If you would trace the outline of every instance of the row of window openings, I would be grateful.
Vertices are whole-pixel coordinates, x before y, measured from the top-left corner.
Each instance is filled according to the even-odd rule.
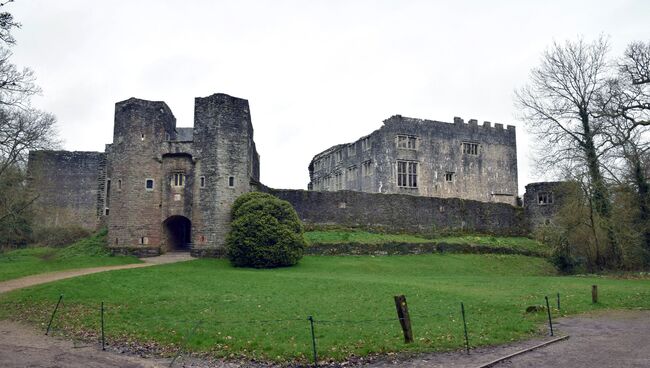
[[[398,161],[397,168],[397,179],[399,187],[416,188],[418,187],[418,183],[417,179],[418,175],[418,162]],[[453,182],[454,180],[455,172],[449,172],[449,171],[445,173],[445,182]]]
[[[339,150],[334,152],[333,156],[327,156],[321,159],[317,160],[314,164],[314,170],[319,170],[326,166],[329,162],[333,159],[335,163],[341,162],[343,159],[343,150]],[[370,138],[367,137],[360,140],[362,151],[367,151],[371,149],[372,145]],[[347,151],[348,157],[356,156],[356,150],[357,144],[356,142],[347,146]]]
[[[553,202],[553,194],[550,192],[539,192],[538,195],[538,202],[536,202],[540,205],[552,204]]]
[[[373,175],[373,168],[372,161],[369,160],[362,163],[361,168],[361,174],[365,177]],[[342,189],[343,176],[343,172],[337,172],[333,174],[333,181],[334,187],[338,189]],[[317,188],[322,183],[324,188],[329,188],[332,183],[332,176],[327,176],[321,179],[316,179],[316,184]],[[348,180],[352,180],[356,177],[358,173],[358,169],[356,165],[354,165],[347,168],[347,176]]]
[[[414,188],[418,187],[418,162],[401,161],[397,161],[397,184],[399,187]],[[342,189],[343,179],[343,172],[336,172],[333,176],[334,191]],[[357,170],[356,166],[348,167],[347,174],[348,181],[353,180],[357,175]],[[453,182],[454,180],[455,172],[445,172],[445,182]],[[322,182],[324,188],[329,188],[332,183],[331,180],[332,177],[324,177]],[[362,172],[366,177],[372,168],[371,161],[364,162],[364,167],[368,168]],[[317,179],[316,185],[319,186],[321,182]]]
[[[185,183],[185,175],[180,173],[175,173],[171,180],[171,185],[174,187],[184,187]],[[146,179],[145,186],[146,190],[154,190],[154,179]],[[199,182],[201,188],[205,188],[206,184],[206,179],[203,175],[199,178],[200,184]],[[234,177],[230,176],[228,179],[228,187],[234,187]]]
[[[184,187],[185,182],[186,180],[185,175],[179,173],[175,173],[172,177],[171,181],[171,185],[175,187]],[[145,179],[145,189],[150,190],[154,190],[154,179]],[[206,184],[206,179],[203,175],[199,179],[199,184],[201,188],[205,188]],[[230,176],[228,180],[228,187],[234,187],[234,177]],[[117,190],[121,191],[122,187],[122,180],[118,178],[117,183]],[[107,192],[110,192],[110,185],[111,181],[109,179],[107,182]]]
[[[165,133],[165,139],[166,141],[170,141],[171,139],[171,135],[169,133]],[[141,141],[144,141],[145,139],[145,135],[143,132],[141,135]]]
[[[415,150],[417,149],[417,142],[418,138],[416,136],[398,135],[396,138],[397,148]],[[463,154],[472,155],[479,155],[479,144],[472,142],[462,142],[462,150]],[[316,171],[321,169],[330,161],[332,156],[328,156],[316,161],[314,165],[314,170]],[[343,150],[339,150],[333,153],[334,163],[340,163],[343,159]],[[348,157],[356,155],[356,142],[348,146]],[[370,148],[370,142],[367,137],[366,139],[362,140],[362,143],[367,141],[365,150]]]

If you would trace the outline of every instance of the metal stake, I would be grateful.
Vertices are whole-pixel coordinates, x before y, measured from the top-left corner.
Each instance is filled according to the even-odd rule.
[[[557,293],[557,306],[559,312],[560,310],[560,293]]]
[[[62,301],[63,295],[64,294],[61,294],[59,299],[53,312],[50,320],[48,324],[47,329],[45,335],[48,335],[49,332],[54,318],[59,306],[61,301]]]
[[[105,342],[104,323],[104,302],[101,302],[101,334],[102,350],[105,350]]]
[[[313,355],[314,363],[314,367],[318,367],[318,360],[317,355],[316,342],[314,328],[314,321],[312,316],[309,316],[308,319],[310,322],[311,333],[312,341]]]
[[[461,301],[461,311],[463,322],[464,328],[464,332],[465,342],[467,354],[469,354],[469,346],[467,329],[466,322],[464,305]]]
[[[547,309],[548,318],[550,329],[550,336],[554,336],[552,321],[551,316],[550,308],[548,298],[548,296],[545,296],[545,298]]]
[[[171,368],[174,364],[175,362],[181,354],[184,346],[186,346],[186,345],[197,329],[203,322],[203,320],[199,321],[193,326],[184,340],[176,354],[170,363],[169,367]]]

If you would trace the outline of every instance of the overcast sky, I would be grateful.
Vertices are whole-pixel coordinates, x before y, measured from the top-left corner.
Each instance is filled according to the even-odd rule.
[[[513,105],[513,91],[527,82],[530,69],[538,65],[542,51],[553,42],[582,37],[590,41],[602,34],[609,35],[612,56],[618,56],[631,40],[650,41],[650,1],[494,1],[356,1],[352,0],[294,1],[118,1],[16,0],[1,9],[12,13],[24,27],[15,32],[14,63],[34,69],[44,93],[33,101],[36,106],[56,115],[64,149],[104,151],[104,144],[112,142],[114,103],[132,97],[165,101],[177,117],[177,126],[192,126],[194,97],[220,92],[249,100],[257,147],[261,157],[261,180],[267,185],[278,188],[306,188],[309,179],[307,167],[313,155],[333,145],[350,142],[379,128],[384,120],[395,114],[451,122],[454,116],[517,126],[520,195],[525,184],[541,178],[532,166],[528,137]]]

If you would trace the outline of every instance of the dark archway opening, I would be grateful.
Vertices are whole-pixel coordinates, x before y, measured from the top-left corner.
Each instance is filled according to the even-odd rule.
[[[167,239],[167,251],[189,251],[191,243],[191,221],[187,218],[183,216],[170,216],[163,224]]]

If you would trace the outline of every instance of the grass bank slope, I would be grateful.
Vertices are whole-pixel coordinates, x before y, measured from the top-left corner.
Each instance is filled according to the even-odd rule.
[[[447,236],[431,238],[426,238],[421,236],[406,234],[397,234],[375,233],[360,230],[346,229],[339,230],[317,230],[305,232],[305,238],[308,244],[342,244],[351,243],[364,244],[409,243],[415,244],[424,243],[436,243],[459,244],[479,245],[517,250],[531,251],[542,254],[546,254],[550,251],[549,247],[535,240],[524,237],[504,237],[485,235],[473,235]]]
[[[306,257],[295,267],[269,270],[237,269],[224,260],[206,259],[140,269],[123,270],[86,276],[21,290],[0,296],[0,318],[25,319],[37,324],[46,323],[59,294],[64,294],[64,305],[54,323],[55,328],[75,337],[96,338],[99,332],[99,303],[104,300],[106,307],[106,333],[109,344],[145,346],[172,356],[179,348],[220,357],[307,362],[311,356],[311,341],[308,316],[314,316],[318,353],[321,358],[340,360],[352,356],[401,351],[426,351],[460,349],[463,344],[460,302],[464,302],[467,312],[470,344],[474,346],[504,343],[538,333],[545,320],[546,313],[524,314],[526,306],[542,304],[545,295],[553,296],[559,292],[562,298],[562,315],[604,308],[650,308],[650,280],[617,280],[606,278],[556,276],[551,266],[542,258],[504,255],[428,254],[415,256],[324,256]],[[396,315],[393,295],[406,294],[416,342],[405,346]],[[601,304],[591,305],[591,284],[599,284]]]
[[[48,272],[72,269],[138,263],[142,262],[135,257],[119,256],[112,256],[105,246],[106,238],[106,231],[78,241],[66,247],[60,248],[43,247],[27,248],[0,253],[0,281]]]

